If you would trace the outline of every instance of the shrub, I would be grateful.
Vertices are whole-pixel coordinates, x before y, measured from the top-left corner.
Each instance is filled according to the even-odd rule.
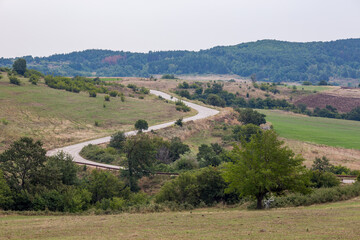
[[[311,194],[306,195],[298,194],[290,194],[286,196],[276,197],[272,203],[271,203],[270,207],[275,208],[281,207],[300,206],[308,206],[308,205],[340,201],[347,200],[355,197],[360,196],[360,183],[353,183],[355,184],[341,186],[330,188],[322,188],[314,190]]]
[[[181,118],[175,121],[175,125],[182,127],[183,125],[183,119]]]
[[[118,96],[118,92],[116,91],[110,91],[109,94],[111,97],[115,97]]]
[[[11,84],[14,84],[20,86],[21,84],[20,80],[16,77],[14,76],[10,76],[9,79]]]
[[[33,85],[37,85],[37,84],[39,81],[39,77],[36,75],[31,75],[29,79],[29,82],[33,84]]]
[[[95,91],[89,91],[89,97],[96,97],[97,95]]]
[[[98,120],[96,120],[95,119],[94,126],[98,127],[100,124]]]
[[[110,101],[110,97],[111,96],[108,95],[104,96],[105,101]]]
[[[164,79],[176,79],[174,75],[172,74],[164,74],[164,76],[163,74],[161,78]]]
[[[122,94],[121,98],[121,102],[124,102],[125,100],[125,98]]]
[[[173,163],[174,169],[179,170],[188,170],[197,169],[199,166],[196,156],[196,155],[190,152],[188,152],[181,155],[180,154],[180,158]]]

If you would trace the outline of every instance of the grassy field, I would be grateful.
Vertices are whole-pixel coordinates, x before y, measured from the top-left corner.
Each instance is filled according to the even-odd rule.
[[[335,87],[329,86],[322,86],[306,85],[295,85],[297,88],[297,90],[314,91],[320,92],[323,91],[329,90]],[[291,86],[290,86],[291,88],[293,87]],[[335,88],[337,88],[336,86]]]
[[[354,121],[334,119],[325,118],[311,117],[289,113],[281,111],[265,110],[258,110],[266,115],[266,120],[272,123],[275,129],[281,137],[320,144],[337,147],[340,147],[352,149],[360,149],[360,121]]]
[[[43,84],[36,86],[29,84],[26,79],[22,79],[23,85],[19,86],[9,84],[7,77],[3,77],[0,81],[0,150],[3,150],[11,142],[22,136],[30,136],[44,141],[46,148],[51,148],[108,135],[116,131],[132,129],[135,121],[139,119],[144,119],[148,121],[149,125],[175,120],[181,117],[195,114],[195,110],[185,114],[175,110],[175,105],[172,103],[166,103],[151,95],[145,97],[145,99],[141,99],[134,97],[126,97],[125,102],[121,102],[120,98],[111,98],[110,102],[104,102],[104,94],[100,94],[95,98],[90,98],[86,92],[78,94],[49,88]],[[94,126],[97,120],[100,126]]]
[[[183,212],[169,212],[159,213],[106,215],[94,216],[30,216],[8,215],[0,215],[0,233],[1,239],[358,239],[360,232],[359,224],[360,218],[360,199],[354,199],[349,201],[305,207],[278,209],[263,211],[250,211],[236,208],[232,209],[212,208]]]

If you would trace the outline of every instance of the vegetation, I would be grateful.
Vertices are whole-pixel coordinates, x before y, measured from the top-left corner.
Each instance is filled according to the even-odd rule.
[[[141,131],[149,129],[148,128],[148,124],[146,120],[140,119],[136,121],[135,124],[135,129],[141,132]]]
[[[298,156],[294,156],[294,153],[286,147],[282,147],[283,143],[277,139],[277,134],[273,131],[265,131],[263,134],[257,133],[252,137],[250,142],[242,142],[242,149],[235,146],[230,156],[231,162],[226,164],[224,168],[224,180],[230,184],[225,191],[238,193],[242,196],[251,196],[256,198],[257,202],[257,209],[263,209],[263,200],[267,194],[282,194],[286,191],[290,191],[306,193],[310,184],[308,175],[305,169],[302,165],[303,159]]]
[[[17,74],[24,75],[26,71],[27,66],[26,65],[26,60],[23,58],[19,58],[15,60],[13,64],[13,69]]]
[[[328,81],[330,77],[343,78],[360,78],[359,63],[360,39],[348,39],[329,42],[296,43],[271,40],[264,40],[223,47],[216,47],[198,52],[190,51],[166,51],[143,53],[135,53],[119,51],[99,50],[89,50],[67,54],[59,54],[41,58],[29,56],[25,58],[29,66],[47,74],[74,76],[78,75],[89,76],[94,71],[101,76],[149,76],[153,74],[167,74],[167,78],[173,74],[237,74],[244,77],[256,76],[257,81],[267,80],[272,81],[297,81],[301,82],[308,81],[316,83],[322,80]],[[13,59],[0,59],[0,66],[11,66]],[[51,68],[55,63],[58,68]]]
[[[261,110],[259,111],[266,114],[266,120],[271,123],[280,136],[285,138],[292,139],[337,147],[360,149],[358,143],[360,140],[360,122],[325,118],[316,118],[299,115],[291,114],[279,111]]]

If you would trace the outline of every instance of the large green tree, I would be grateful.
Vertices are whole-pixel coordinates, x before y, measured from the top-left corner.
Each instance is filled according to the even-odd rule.
[[[0,166],[3,171],[5,177],[11,188],[18,190],[29,190],[32,185],[39,179],[42,173],[46,159],[46,151],[42,147],[42,143],[39,141],[34,141],[32,138],[24,137],[19,140],[14,142],[9,149],[4,152],[0,155]]]
[[[147,130],[148,128],[148,124],[146,120],[140,119],[136,121],[135,125],[135,129],[139,130],[141,133],[143,130]]]
[[[266,123],[265,116],[266,118],[266,115],[260,113],[255,110],[249,108],[247,109],[240,109],[236,110],[239,112],[239,121],[245,124],[253,124],[258,126]]]
[[[19,58],[15,60],[13,64],[13,70],[17,73],[21,75],[24,75],[26,71],[26,60],[22,58]]]
[[[308,172],[304,166],[302,166],[303,158],[299,156],[295,156],[293,152],[288,148],[283,146],[283,142],[277,139],[277,134],[271,130],[262,133],[258,133],[252,137],[250,142],[243,141],[240,149],[237,145],[229,155],[232,162],[226,164],[223,170],[223,174],[225,181],[229,183],[226,192],[235,192],[243,196],[248,196],[255,197],[257,201],[257,208],[262,210],[264,197],[269,193],[280,194],[286,191],[295,192],[307,192],[310,184],[309,176]]]
[[[127,160],[127,165],[126,175],[128,176],[130,189],[133,191],[138,191],[137,180],[143,176],[150,175],[153,171],[153,166],[156,161],[155,155],[157,151],[153,143],[151,138],[147,135],[141,133],[136,135],[135,135],[128,138],[125,145],[124,150],[126,154]]]

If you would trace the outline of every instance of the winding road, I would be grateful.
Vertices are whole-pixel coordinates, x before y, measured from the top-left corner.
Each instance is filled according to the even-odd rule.
[[[120,169],[123,167],[112,165],[99,163],[84,159],[79,154],[82,148],[90,144],[96,145],[105,143],[109,142],[111,137],[105,137],[76,144],[64,147],[51,150],[47,152],[47,156],[51,156],[55,155],[59,152],[62,151],[69,154],[73,157],[73,161],[80,164],[88,164],[93,166],[100,167],[116,169]],[[183,123],[184,122],[192,121],[202,119],[213,116],[219,113],[219,111],[196,104],[191,102],[183,101],[186,105],[196,110],[198,113],[197,115],[183,119]],[[160,96],[167,100],[174,101],[178,100],[178,99],[160,91],[150,90],[150,93],[155,95]],[[176,122],[174,121],[165,123],[152,126],[146,131],[157,130],[173,125]],[[124,133],[128,136],[135,135],[138,131],[132,131]]]

